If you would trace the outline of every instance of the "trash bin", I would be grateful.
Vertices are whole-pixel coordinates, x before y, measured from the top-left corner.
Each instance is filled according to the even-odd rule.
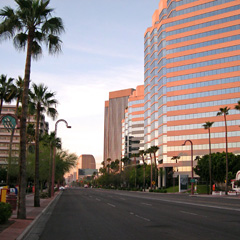
[[[16,210],[17,206],[17,195],[13,193],[9,193],[11,194],[8,194],[6,198],[6,202],[10,204],[12,209],[12,210]]]

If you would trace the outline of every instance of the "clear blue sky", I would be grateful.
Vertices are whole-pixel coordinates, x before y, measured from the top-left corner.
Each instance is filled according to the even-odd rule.
[[[138,85],[143,84],[144,74],[144,34],[147,28],[151,26],[153,12],[158,8],[159,0],[51,0],[50,6],[55,9],[54,15],[63,19],[66,32],[61,37],[63,43],[62,54],[55,56],[49,56],[45,50],[43,57],[32,63],[31,80],[36,83],[43,83],[48,86],[50,90],[57,92],[56,97],[59,101],[58,111],[59,113],[58,119],[66,119],[73,129],[67,129],[63,123],[58,124],[58,137],[62,138],[64,148],[79,155],[84,154],[93,154],[98,164],[102,161],[103,149],[104,107],[104,101],[108,99],[108,92],[128,88],[134,88]],[[6,74],[10,77],[24,76],[25,52],[18,52],[13,46],[12,41],[2,41],[0,44],[0,74]],[[0,9],[7,5],[15,8],[15,4],[13,0],[0,0]],[[49,119],[50,127],[50,131],[54,131],[54,122]]]

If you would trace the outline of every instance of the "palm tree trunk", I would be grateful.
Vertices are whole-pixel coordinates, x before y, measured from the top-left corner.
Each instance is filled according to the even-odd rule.
[[[158,173],[157,169],[156,156],[156,152],[154,152],[154,156],[155,170],[155,186],[158,186],[157,179]]]
[[[20,138],[20,148],[19,169],[19,196],[18,207],[17,218],[20,219],[26,219],[26,187],[27,183],[26,178],[26,121],[28,106],[28,94],[30,81],[31,61],[31,57],[33,41],[33,37],[34,29],[30,29],[28,35],[27,53],[26,60],[25,68],[24,85],[23,93],[22,98],[22,112],[21,117]]]
[[[12,153],[12,145],[15,129],[16,128],[14,128],[11,133],[10,139],[9,150],[8,166],[7,176],[6,183],[8,186],[9,184],[10,175],[11,171],[11,167]]]
[[[228,144],[227,131],[227,127],[226,114],[224,114],[225,126],[225,132],[226,148],[226,180],[225,191],[225,195],[227,195],[228,189]]]
[[[3,104],[3,98],[1,98],[0,103],[0,115],[1,115]]]
[[[212,176],[211,163],[211,138],[210,134],[211,136],[210,132],[210,128],[208,129],[209,131],[209,171],[210,185],[210,194],[212,194],[212,177],[211,174]]]
[[[49,173],[48,188],[48,196],[51,197],[51,185],[52,187],[51,183],[52,185],[51,180],[52,175],[51,177],[52,171],[52,146],[50,143],[50,152],[49,167]]]
[[[38,104],[37,107],[37,119],[36,124],[35,141],[35,176],[34,180],[35,184],[34,204],[34,207],[40,207],[40,203],[39,188],[39,130],[40,112],[40,104]]]
[[[153,171],[152,166],[152,156],[150,152],[151,167],[151,180],[150,187],[152,191],[152,184],[153,176],[152,169]]]

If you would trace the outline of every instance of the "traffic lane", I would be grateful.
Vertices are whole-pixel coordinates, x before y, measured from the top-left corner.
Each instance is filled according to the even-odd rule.
[[[97,200],[87,195],[84,195],[82,191],[76,190],[70,190],[65,192],[62,195],[47,224],[45,229],[40,238],[45,240],[52,239],[75,239],[135,239],[133,238],[142,239],[146,239],[146,231],[139,226],[144,226],[145,220],[135,217],[111,203],[107,203],[103,201],[96,204]],[[151,231],[148,236],[152,239],[156,239]]]
[[[193,196],[186,194],[164,194],[154,193],[134,192],[120,191],[96,189],[96,191],[99,191],[104,193],[107,192],[124,197],[124,196],[128,196],[132,197],[137,196],[141,198],[152,199],[152,198],[157,199],[164,201],[165,200],[169,201],[171,200],[176,202],[178,201],[186,203],[192,203],[196,204],[214,206],[230,208],[237,209],[235,210],[240,209],[240,197],[230,197],[232,198],[226,197],[219,197],[203,196],[199,196],[195,195]]]
[[[148,200],[146,201],[134,201],[132,197],[129,197],[124,193],[125,198],[122,198],[122,194],[119,196],[115,195],[115,200],[112,195],[108,195],[108,192],[104,192],[106,193],[101,195],[109,200],[109,196],[113,200],[112,204],[119,207],[123,209],[127,209],[131,214],[154,223],[159,223],[159,216],[163,217],[167,226],[171,226],[179,236],[184,227],[181,223],[187,223],[187,226],[185,234],[189,231],[189,226],[192,233],[192,238],[197,234],[201,234],[199,239],[204,236],[206,238],[214,236],[218,236],[219,239],[226,239],[226,237],[230,237],[234,239],[239,236],[240,223],[239,221],[240,213],[232,210],[234,209],[229,210],[222,208],[213,208],[210,206],[196,206],[194,205],[170,201],[171,202],[166,201],[162,202],[156,201],[156,199],[146,198],[140,198],[140,200]]]

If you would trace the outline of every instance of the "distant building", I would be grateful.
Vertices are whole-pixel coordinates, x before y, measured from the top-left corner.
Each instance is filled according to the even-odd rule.
[[[122,90],[111,92],[109,94],[109,100],[105,102],[104,126],[104,161],[105,161],[109,158],[114,161],[117,159],[119,160],[121,159],[122,147],[122,119],[124,119],[125,111],[125,110],[128,106],[128,102],[129,96],[133,93],[134,89],[124,89],[126,90]]]

